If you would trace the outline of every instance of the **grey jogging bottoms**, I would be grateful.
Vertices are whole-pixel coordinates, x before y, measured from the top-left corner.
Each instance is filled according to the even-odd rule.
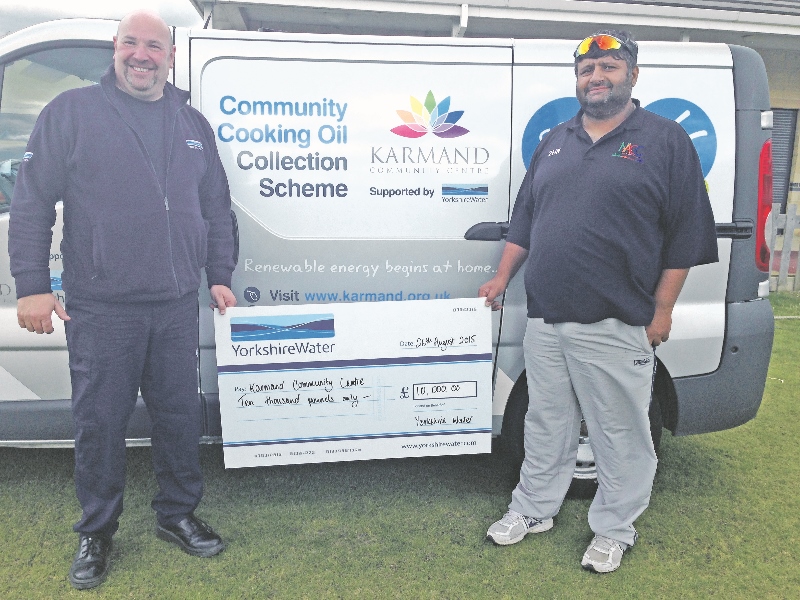
[[[581,413],[586,422],[597,469],[598,489],[589,511],[588,522],[594,532],[632,546],[635,541],[636,533],[633,523],[648,505],[657,463],[651,436],[648,416],[655,358],[643,327],[629,326],[614,318],[587,325],[575,323],[545,324],[542,319],[529,319],[524,342],[524,351],[530,402],[524,427],[525,456],[520,475],[520,482],[513,493],[510,508],[524,515],[542,519],[552,517],[558,513],[571,481],[576,462]]]

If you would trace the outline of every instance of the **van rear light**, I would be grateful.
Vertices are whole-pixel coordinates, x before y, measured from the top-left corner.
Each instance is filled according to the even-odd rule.
[[[758,180],[758,201],[756,231],[756,241],[755,260],[757,268],[763,272],[770,272],[770,248],[765,230],[767,220],[771,212],[773,199],[773,177],[771,143],[771,139],[764,143],[760,154]]]

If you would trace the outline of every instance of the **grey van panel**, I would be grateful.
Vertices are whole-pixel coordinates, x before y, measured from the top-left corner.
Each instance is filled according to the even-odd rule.
[[[753,49],[741,46],[728,44],[733,59],[734,79],[734,88],[737,110],[768,110],[770,106],[769,88],[766,70],[763,60],[759,54]]]
[[[219,395],[218,393],[209,393],[203,395],[204,401],[204,412],[203,416],[205,425],[204,430],[204,435],[212,437],[221,437],[222,435]]]
[[[733,211],[734,223],[753,228],[751,235],[744,239],[733,239],[731,253],[726,302],[740,302],[758,298],[758,284],[768,278],[768,273],[759,271],[755,264],[756,242],[755,229],[757,210],[759,157],[763,143],[771,137],[771,132],[761,128],[761,112],[770,109],[769,89],[763,60],[754,50],[740,46],[730,45],[734,66],[734,90],[736,105],[736,174],[734,188],[734,204]]]
[[[720,366],[714,373],[697,376],[677,378],[673,381],[677,400],[677,423],[674,431],[675,435],[697,434],[724,430],[738,426],[754,418],[761,403],[769,364],[774,332],[774,321],[771,305],[767,299],[727,304],[727,331]]]
[[[0,446],[29,445],[24,442],[40,442],[33,445],[72,446],[74,442],[74,429],[71,411],[71,399],[62,400],[23,400],[11,402],[0,402]],[[127,440],[150,438],[151,423],[143,399],[139,397],[134,411],[128,424],[126,435]]]

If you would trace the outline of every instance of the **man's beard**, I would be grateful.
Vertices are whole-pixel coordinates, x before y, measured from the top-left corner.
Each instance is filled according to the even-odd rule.
[[[157,70],[151,71],[152,75],[151,79],[137,80],[132,73],[133,67],[135,66],[139,68],[150,68],[140,65],[131,65],[126,63],[126,67],[124,76],[128,84],[134,89],[138,91],[145,92],[151,90],[155,85],[157,81]]]
[[[624,82],[616,86],[612,86],[609,93],[604,99],[596,101],[590,101],[587,97],[587,92],[594,88],[585,89],[577,98],[585,114],[591,118],[597,120],[606,120],[624,111],[631,98],[632,92],[632,76],[630,73]]]

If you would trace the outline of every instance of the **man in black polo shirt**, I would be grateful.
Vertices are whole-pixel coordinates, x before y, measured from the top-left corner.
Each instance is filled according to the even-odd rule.
[[[525,283],[528,299],[528,319],[524,347],[530,401],[525,423],[525,460],[507,514],[488,529],[487,537],[499,545],[515,544],[528,534],[550,530],[571,481],[575,466],[581,417],[585,419],[592,442],[599,486],[587,518],[595,536],[582,558],[582,567],[601,573],[617,570],[623,553],[637,538],[633,523],[648,505],[657,462],[650,433],[648,416],[655,362],[654,347],[669,339],[672,311],[690,267],[718,261],[714,221],[698,157],[689,137],[680,125],[644,110],[630,95],[638,77],[637,46],[628,32],[608,30],[587,37],[575,50],[576,94],[582,108],[574,118],[552,129],[538,145],[518,194],[503,255],[496,276],[480,288],[479,295],[498,309],[497,298],[526,259]]]

